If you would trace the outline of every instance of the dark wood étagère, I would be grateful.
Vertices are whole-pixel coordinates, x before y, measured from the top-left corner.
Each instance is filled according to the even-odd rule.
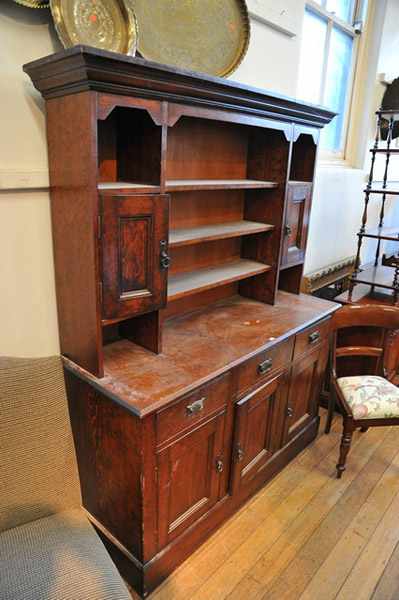
[[[23,67],[46,100],[55,267],[60,337],[85,508],[124,577],[145,597],[230,515],[314,438],[318,428],[318,396],[327,359],[330,317],[337,305],[299,293],[306,248],[319,131],[334,115],[327,110],[236,83],[85,47],[76,47],[29,64]]]

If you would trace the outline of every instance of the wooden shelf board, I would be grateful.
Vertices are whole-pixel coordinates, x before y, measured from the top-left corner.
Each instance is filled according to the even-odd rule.
[[[200,190],[249,189],[273,189],[278,187],[278,182],[243,179],[222,179],[218,180],[196,179],[183,179],[179,180],[170,180],[166,181],[166,192],[172,192]],[[99,182],[98,189],[103,192],[112,191],[131,191],[144,192],[148,191],[153,192],[159,192],[161,186],[147,183],[127,182],[119,181],[117,182]]]
[[[166,180],[166,191],[173,192],[179,191],[200,190],[233,189],[273,189],[278,186],[278,182],[243,179],[224,179],[217,180],[197,179],[187,180],[183,179],[179,180]]]
[[[364,234],[357,234],[363,236],[363,237],[380,239],[392,241],[399,241],[399,227],[394,227],[390,228],[386,227],[377,227],[367,230],[366,230]]]
[[[185,296],[202,291],[237,281],[269,271],[272,267],[268,265],[254,261],[245,259],[234,261],[218,266],[204,268],[194,271],[182,273],[175,275],[169,276],[168,291],[168,300],[176,300]]]
[[[208,241],[238,237],[253,234],[270,231],[274,229],[273,225],[244,220],[240,221],[230,222],[190,228],[175,229],[170,231],[169,244],[170,247],[176,247],[194,244]]]
[[[280,271],[281,271],[296,267],[304,264],[304,260],[299,260],[294,262],[286,264],[281,264],[280,267]]]
[[[112,192],[129,190],[127,191],[148,192],[159,192],[161,186],[147,183],[143,183],[125,182],[119,181],[117,182],[100,182],[98,185],[98,190],[105,192],[110,191]]]
[[[389,289],[393,289],[394,268],[390,267],[379,266],[362,270],[358,275],[354,276],[354,282],[372,285],[378,287]]]
[[[313,186],[313,182],[310,180],[303,180],[289,179],[288,182],[289,185],[302,185]]]

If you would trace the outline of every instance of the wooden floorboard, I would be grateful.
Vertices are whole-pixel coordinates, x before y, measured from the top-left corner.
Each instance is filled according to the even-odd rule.
[[[399,597],[399,545],[398,543],[388,562],[380,579],[375,587],[375,590],[372,596],[372,600],[397,600]]]
[[[399,428],[374,428],[363,434],[356,432],[348,459],[348,467],[341,480],[335,480],[335,465],[337,460],[341,423],[337,417],[329,436],[322,434],[267,486],[250,501],[183,564],[150,596],[151,600],[399,600]]]

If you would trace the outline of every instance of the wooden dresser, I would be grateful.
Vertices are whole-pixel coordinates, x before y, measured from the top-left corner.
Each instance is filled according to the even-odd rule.
[[[329,318],[338,305],[299,293],[307,238],[316,152],[320,129],[334,117],[330,111],[239,84],[84,47],[76,47],[23,67],[46,100],[55,266],[60,338],[82,487],[83,505],[125,578],[144,597],[221,524],[316,436],[318,425],[318,397],[328,354]]]

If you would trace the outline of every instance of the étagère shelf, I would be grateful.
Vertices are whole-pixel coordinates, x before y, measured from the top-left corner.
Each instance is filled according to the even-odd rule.
[[[328,355],[330,318],[337,305],[299,293],[305,255],[319,132],[334,116],[331,111],[240,84],[86,47],[75,47],[23,67],[46,100],[53,239],[60,341],[81,483],[83,505],[125,579],[144,597],[262,486],[316,437],[319,425],[318,399]]]
[[[370,150],[372,156],[369,176],[367,186],[364,191],[365,197],[361,228],[358,234],[357,252],[354,270],[351,277],[348,296],[348,302],[353,301],[355,285],[360,284],[369,285],[370,295],[384,291],[390,293],[394,304],[399,302],[399,254],[387,259],[383,254],[381,258],[382,243],[386,241],[399,242],[399,227],[385,227],[384,223],[387,199],[390,195],[394,197],[399,195],[399,188],[389,183],[389,169],[391,165],[391,158],[397,156],[399,152],[398,148],[392,148],[393,135],[395,124],[399,119],[399,111],[380,109],[377,113],[377,125],[374,146]],[[377,240],[374,262],[373,266],[361,267],[361,252],[364,239],[373,239]],[[374,195],[381,196],[381,204],[379,216],[379,222],[377,227],[367,227],[370,197]],[[374,177],[377,155],[385,157],[385,163],[383,179],[381,185],[377,187]],[[385,120],[388,124],[386,135],[386,147],[380,148],[382,125]]]

